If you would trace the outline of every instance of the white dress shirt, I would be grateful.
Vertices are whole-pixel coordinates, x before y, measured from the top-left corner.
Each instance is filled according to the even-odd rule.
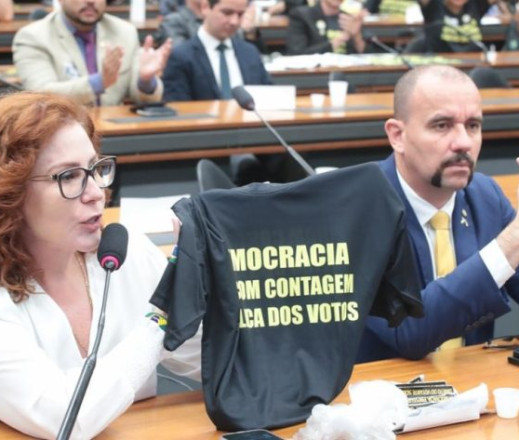
[[[399,182],[407,199],[411,206],[424,232],[428,242],[433,268],[433,273],[436,274],[434,255],[434,249],[435,233],[429,222],[438,209],[422,198],[408,185],[397,170]],[[479,251],[481,257],[485,265],[499,288],[501,288],[508,279],[514,275],[515,271],[510,265],[506,257],[495,239]],[[452,214],[454,209],[456,193],[454,193],[444,206],[440,209],[448,214],[450,218],[450,233],[451,243],[454,243],[452,228]]]
[[[191,378],[200,380],[201,358],[201,332],[171,353],[163,349],[164,332],[154,323],[143,316],[152,309],[149,299],[161,277],[167,261],[161,251],[141,234],[131,234],[126,261],[118,271],[112,274],[107,298],[106,319],[103,336],[99,349],[97,362],[70,439],[92,439],[136,400],[152,396],[156,393],[156,365],[162,360],[167,368]],[[36,285],[36,292],[20,303],[14,303],[5,288],[0,289],[0,420],[16,429],[34,437],[48,439],[55,438],[64,416],[84,362],[65,313],[40,286]],[[104,289],[105,273],[98,263],[95,254],[88,254],[86,260],[93,310],[93,317],[90,335],[90,347],[95,340]]]
[[[225,44],[228,48],[224,51],[228,68],[230,80],[231,88],[238,86],[243,85],[243,80],[241,72],[232,43],[231,39],[229,38],[223,41],[218,40],[212,36],[201,26],[198,31],[198,35],[204,47],[207,54],[214,74],[218,85],[221,87],[220,68],[220,54],[217,48],[221,43]]]

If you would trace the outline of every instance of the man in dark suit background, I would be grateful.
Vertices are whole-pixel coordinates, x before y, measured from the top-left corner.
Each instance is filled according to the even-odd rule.
[[[248,5],[247,0],[202,0],[203,25],[199,28],[197,36],[176,47],[174,52],[170,56],[163,75],[164,89],[164,100],[169,101],[177,101],[227,99],[231,97],[221,94],[220,55],[217,47],[223,43],[226,47],[224,52],[229,75],[230,87],[246,84],[272,84],[271,79],[265,69],[259,53],[256,47],[240,38],[236,34],[240,27],[241,21]]]

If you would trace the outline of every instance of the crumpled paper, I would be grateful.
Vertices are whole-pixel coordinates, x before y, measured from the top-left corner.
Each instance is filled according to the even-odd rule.
[[[295,434],[292,440],[395,440],[396,436],[393,431],[403,425],[409,411],[406,394],[390,382],[379,380],[355,383],[349,386],[351,404],[337,404],[329,405],[319,404],[314,407],[306,425]]]
[[[453,398],[448,401],[413,410],[407,406],[407,398],[403,391],[391,382],[380,380],[355,383],[349,386],[351,404],[335,404],[329,405],[319,404],[314,407],[305,427],[301,428],[294,436],[292,440],[396,440],[396,432],[407,432],[471,420],[479,418],[480,414],[485,412],[488,401],[488,388],[484,383]]]

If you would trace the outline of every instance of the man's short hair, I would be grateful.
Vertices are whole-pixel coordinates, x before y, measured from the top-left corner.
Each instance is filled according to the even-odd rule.
[[[405,73],[397,82],[395,86],[393,102],[394,108],[394,118],[404,121],[410,116],[410,111],[409,107],[412,95],[418,82],[426,76],[434,76],[442,78],[445,81],[466,81],[473,82],[469,75],[455,67],[447,65],[427,65],[414,68]]]

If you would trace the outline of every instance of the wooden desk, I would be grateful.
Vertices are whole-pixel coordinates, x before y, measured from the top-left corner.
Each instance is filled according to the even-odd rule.
[[[196,102],[179,102],[170,104],[178,111],[179,117],[165,120],[153,120],[136,117],[127,106],[97,108],[93,112],[95,123],[102,136],[102,153],[118,155],[121,188],[131,187],[131,191],[121,195],[146,196],[191,193],[195,193],[195,165],[197,160],[204,157],[227,159],[230,155],[247,152],[260,154],[267,153],[284,153],[283,149],[254,113],[244,111],[233,101],[200,101]],[[330,165],[345,166],[383,158],[391,152],[384,130],[384,121],[392,115],[392,93],[378,93],[374,94],[352,94],[348,96],[346,108],[330,111],[327,100],[323,109],[311,109],[309,97],[298,97],[296,111],[262,111],[263,116],[275,126],[288,143],[304,154],[312,166]],[[517,140],[519,136],[519,89],[489,89],[482,91],[484,114],[484,143],[478,169],[488,174],[516,173]],[[180,188],[178,182],[187,183]]]
[[[356,92],[391,92],[398,79],[408,70],[401,58],[395,56],[392,64],[388,64],[388,59],[384,57],[381,65],[381,55],[365,54],[366,65],[354,65],[347,67],[319,67],[307,69],[295,69],[271,71],[270,73],[274,83],[278,85],[296,85],[298,95],[308,95],[315,92],[328,93],[328,81],[331,72],[341,72],[345,74],[352,88],[354,87]],[[464,71],[468,71],[474,67],[486,65],[482,53],[478,52],[458,54],[441,54],[437,57],[426,57],[419,55],[406,55],[405,59],[415,65],[432,60],[444,60],[452,63]],[[519,51],[512,52],[498,52],[496,60],[492,65],[496,71],[513,86],[519,86]],[[140,26],[141,38],[155,30],[159,23],[158,19],[150,19]],[[370,59],[375,59],[375,64],[367,64]],[[12,64],[5,68],[13,69]],[[359,55],[353,58],[358,59]]]
[[[226,156],[240,152],[266,153],[284,151],[254,113],[242,110],[235,101],[225,101],[209,101],[177,102],[168,104],[179,112],[177,117],[162,120],[139,117],[131,111],[129,106],[104,107],[93,109],[93,115],[96,126],[102,136],[102,149],[105,154],[116,154],[120,163],[132,163],[194,158]],[[263,116],[280,131],[285,140],[302,152],[341,149],[363,149],[388,145],[382,123],[392,115],[392,93],[372,94],[352,94],[348,96],[345,108],[331,109],[327,97],[323,108],[313,110],[308,97],[298,97],[296,110],[262,111]],[[505,138],[519,138],[519,89],[488,89],[482,91],[484,116],[484,141]]]
[[[479,345],[464,348],[435,353],[420,361],[408,361],[396,359],[356,365],[349,383],[378,379],[405,382],[420,374],[425,374],[426,380],[445,380],[451,384],[460,392],[476,387],[482,382],[488,384],[490,400],[488,408],[493,409],[492,390],[498,387],[508,386],[519,387],[519,367],[508,364],[506,359],[511,351],[497,351],[483,350]],[[221,433],[217,432],[206,414],[201,391],[161,396],[134,404],[130,409],[111,424],[97,439],[102,440],[140,440],[150,438],[157,440],[218,440]],[[501,419],[493,414],[488,414],[475,421],[424,430],[398,436],[403,440],[465,440],[506,440],[519,438],[519,419]],[[28,438],[0,423],[0,439],[11,440]],[[274,431],[283,438],[290,438],[302,425]],[[347,390],[344,390],[335,401],[345,403],[349,401]]]
[[[367,92],[392,91],[397,81],[408,69],[401,57],[395,56],[391,65],[385,57],[384,62],[389,64],[376,65],[370,64],[361,66],[339,67],[320,67],[309,69],[292,69],[281,71],[270,71],[274,84],[285,85],[297,85],[297,94],[302,95],[316,92],[327,93],[329,76],[331,72],[341,72],[346,74],[347,79],[357,92]],[[405,55],[404,59],[412,65],[418,65],[424,63],[429,59],[444,59],[462,70],[467,72],[474,67],[487,65],[481,52],[449,54],[437,54],[442,58],[419,55]],[[513,86],[519,85],[519,52],[498,52],[496,60],[491,66],[496,70]],[[378,58],[373,54],[364,54],[365,59]],[[355,58],[359,58],[358,54]]]

